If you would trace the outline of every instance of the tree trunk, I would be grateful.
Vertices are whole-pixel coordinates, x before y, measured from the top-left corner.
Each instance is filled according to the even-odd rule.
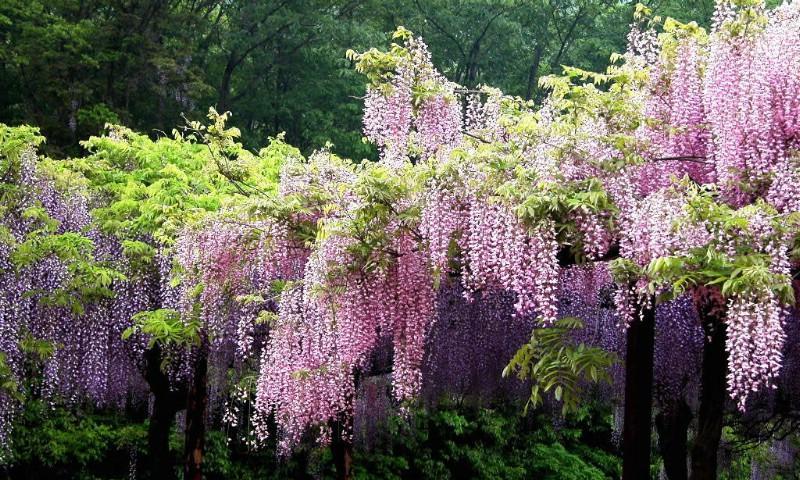
[[[148,431],[148,445],[151,462],[151,474],[152,478],[173,478],[174,474],[171,460],[169,452],[169,438],[175,412],[172,408],[168,399],[165,401],[163,396],[158,395],[154,395],[153,411],[151,415]]]
[[[682,397],[656,416],[656,427],[658,434],[659,449],[664,463],[664,467],[668,480],[687,480],[688,476],[687,460],[688,456],[687,438],[688,430],[692,417],[691,410]]]
[[[184,480],[202,480],[202,463],[204,450],[207,409],[208,403],[207,381],[208,359],[208,345],[205,341],[197,349],[193,375],[187,398],[186,426],[185,431],[185,451]]]
[[[654,348],[655,312],[652,300],[648,298],[650,305],[642,310],[641,318],[632,322],[627,331],[627,340],[625,366],[625,395],[623,435],[623,480],[640,480],[650,478],[651,419],[652,415],[652,391]]]
[[[538,42],[534,52],[534,56],[529,71],[525,100],[532,100],[534,93],[538,91],[538,72],[543,52],[543,45]]]
[[[228,110],[231,86],[233,73],[236,66],[235,54],[231,54],[226,64],[218,90],[218,99],[216,107],[219,112],[223,113]]]
[[[337,474],[337,480],[352,480],[352,460],[353,446],[351,441],[346,439],[347,435],[347,427],[342,421],[332,422],[332,435],[331,450]]]
[[[717,454],[723,426],[726,394],[727,354],[725,349],[726,331],[724,322],[725,312],[725,301],[718,289],[702,287],[695,290],[694,299],[700,320],[705,334],[701,378],[701,392],[697,431],[691,457],[691,480],[715,480],[717,473]]]
[[[151,478],[174,479],[174,473],[169,448],[169,438],[175,415],[180,408],[175,399],[175,394],[171,391],[168,376],[161,370],[162,356],[160,347],[156,345],[145,351],[145,378],[149,385],[153,398],[152,412],[150,418],[148,432],[148,443],[150,462],[150,468]]]

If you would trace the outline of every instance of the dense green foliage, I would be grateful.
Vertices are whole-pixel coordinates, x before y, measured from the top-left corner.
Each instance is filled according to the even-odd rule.
[[[478,408],[454,405],[444,405],[432,411],[417,411],[409,421],[399,418],[389,419],[386,431],[373,448],[357,453],[355,478],[410,479],[521,479],[530,478],[583,480],[612,478],[619,474],[620,462],[610,443],[610,414],[602,409],[584,406],[564,423],[554,426],[546,415],[524,417],[514,408]],[[28,402],[17,423],[13,469],[8,472],[15,478],[53,478],[106,479],[127,478],[131,470],[146,463],[146,424],[134,422],[132,416],[88,411],[76,414],[60,408],[51,410],[43,401]],[[334,478],[327,449],[303,450],[279,464],[271,451],[253,452],[228,442],[223,431],[211,431],[207,439],[206,474],[208,479],[235,479]],[[183,438],[174,431],[170,449],[177,461]]]
[[[61,408],[52,409],[45,402],[36,400],[26,403],[23,415],[17,420],[14,436],[15,449],[13,457],[14,465],[9,472],[13,478],[75,478],[82,479],[105,478],[126,478],[131,456],[144,451],[146,443],[146,424],[134,423],[119,415],[104,414],[87,411],[77,415]]]
[[[621,464],[611,441],[610,412],[596,405],[582,406],[565,420],[553,423],[551,416],[543,414],[520,416],[518,409],[509,407],[479,408],[452,404],[414,413],[410,422],[400,418],[389,419],[383,432],[368,450],[357,452],[355,478],[362,479],[525,479],[602,479],[618,477]],[[61,408],[53,409],[39,400],[27,404],[15,427],[14,467],[4,473],[12,478],[95,479],[127,479],[131,469],[147,463],[146,439],[147,423],[135,420],[136,414],[126,416],[89,410],[76,414]],[[207,436],[206,474],[209,479],[230,479],[334,478],[329,449],[302,449],[288,459],[278,462],[272,450],[253,452],[240,444],[228,442],[224,431],[213,430]],[[719,477],[726,480],[749,479],[753,460],[768,464],[769,456],[767,445],[744,449],[736,445],[736,433],[726,428],[726,440],[734,450],[724,452],[732,457],[730,466]],[[172,431],[171,454],[178,460],[183,440],[177,431]],[[778,479],[790,480],[794,472],[782,472]]]
[[[419,412],[410,424],[403,421],[392,423],[389,429],[391,440],[386,447],[357,456],[356,478],[415,479],[455,479],[462,478],[485,479],[600,479],[617,477],[620,471],[620,463],[610,444],[610,415],[602,410],[583,406],[577,414],[558,427],[554,427],[549,416],[522,417],[513,410],[483,408],[475,409],[462,406],[445,406],[430,412]]]
[[[245,145],[265,145],[269,137],[284,131],[288,142],[306,152],[332,141],[338,153],[357,159],[374,155],[373,147],[361,142],[359,97],[364,93],[363,81],[344,56],[347,49],[362,50],[381,43],[399,24],[428,40],[437,66],[452,79],[468,87],[489,83],[510,94],[530,98],[540,97],[537,80],[566,64],[601,72],[611,52],[623,50],[634,3],[608,0],[453,0],[339,1],[305,0],[288,2],[151,0],[138,2],[100,0],[6,1],[0,7],[0,122],[40,125],[51,150],[77,151],[79,140],[98,133],[105,123],[122,123],[154,135],[179,123],[181,112],[194,119],[202,118],[208,105],[237,112],[233,122],[246,132]],[[714,2],[699,0],[652,2],[655,14],[671,15],[679,19],[709,19]]]

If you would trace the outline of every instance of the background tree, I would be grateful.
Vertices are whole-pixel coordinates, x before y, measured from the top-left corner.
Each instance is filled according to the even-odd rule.
[[[252,148],[266,144],[268,138],[286,131],[286,140],[306,153],[332,142],[336,152],[350,158],[375,158],[374,148],[360,141],[360,109],[355,98],[364,95],[363,84],[343,55],[348,48],[364,50],[381,41],[398,25],[404,25],[428,39],[437,66],[449,78],[471,88],[480,83],[498,86],[511,95],[541,99],[536,80],[568,64],[600,72],[612,52],[622,50],[634,5],[622,2],[549,0],[532,2],[480,0],[464,2],[403,0],[389,4],[378,0],[328,1],[317,0],[256,2],[248,0],[162,1],[61,0],[49,2],[9,0],[0,7],[0,34],[4,47],[0,59],[0,80],[6,88],[0,95],[0,122],[38,124],[49,140],[45,151],[77,153],[80,139],[99,133],[106,122],[119,123],[156,135],[182,122],[182,112],[195,120],[203,118],[209,105],[238,113],[231,121],[244,132],[243,144]],[[708,23],[713,6],[708,1],[686,2],[653,2],[653,11],[683,20],[700,19]]]

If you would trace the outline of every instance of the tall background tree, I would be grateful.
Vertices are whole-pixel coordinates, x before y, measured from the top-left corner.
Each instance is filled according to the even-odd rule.
[[[613,51],[623,51],[634,4],[609,0],[471,0],[399,1],[359,0],[232,0],[74,0],[36,1],[7,0],[0,7],[0,122],[37,124],[48,139],[47,151],[75,154],[80,150],[78,141],[100,131],[106,122],[121,123],[155,136],[182,122],[181,113],[200,120],[210,105],[237,113],[231,122],[245,131],[244,144],[251,147],[267,144],[267,138],[286,131],[286,140],[307,153],[330,142],[336,152],[350,158],[375,158],[375,149],[361,141],[359,97],[364,94],[363,83],[343,54],[349,47],[360,51],[381,42],[399,24],[427,38],[437,66],[448,78],[470,88],[482,83],[497,86],[506,93],[532,99],[542,98],[536,82],[541,76],[559,72],[565,63],[600,72]],[[685,1],[651,1],[655,14],[668,14],[682,20],[710,18],[714,3],[707,0]]]

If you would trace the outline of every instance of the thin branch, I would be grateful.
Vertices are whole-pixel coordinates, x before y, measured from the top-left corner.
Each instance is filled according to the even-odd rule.
[[[462,131],[462,135],[463,134],[469,137],[480,141],[487,144],[491,143],[490,141],[480,136],[471,133],[467,131]]]
[[[434,26],[434,27],[451,40],[452,40],[458,49],[461,54],[463,59],[466,60],[467,58],[466,52],[463,49],[460,41],[453,35],[449,32],[442,26],[431,16],[423,9],[419,1],[420,0],[414,0],[415,3],[418,9]]]

